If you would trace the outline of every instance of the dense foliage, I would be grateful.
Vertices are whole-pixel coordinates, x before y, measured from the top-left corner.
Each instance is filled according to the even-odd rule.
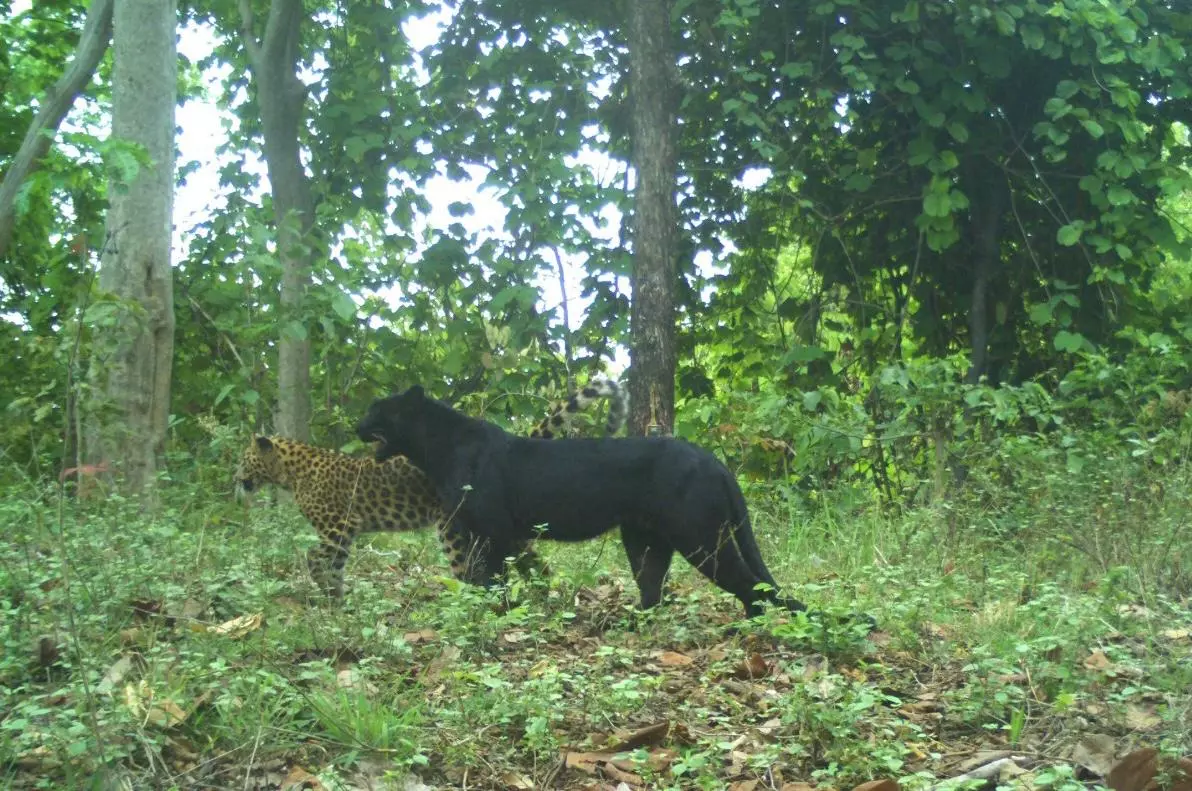
[[[765,475],[779,473],[782,444],[801,475],[848,469],[873,482],[938,475],[933,441],[947,442],[951,475],[969,438],[1044,430],[1118,365],[1137,386],[1123,419],[1186,383],[1187,256],[1180,219],[1186,214],[1189,13],[1166,3],[751,2],[675,4],[681,143],[679,199],[683,222],[679,395],[693,406],[680,422],[690,430],[741,430],[725,448],[762,443]],[[484,393],[531,394],[585,367],[604,364],[628,341],[628,97],[624,21],[612,7],[464,2],[444,9],[355,2],[348,11],[315,9],[302,28],[301,76],[310,88],[301,135],[318,210],[316,263],[305,315],[277,321],[279,270],[258,166],[261,136],[235,4],[217,4],[191,16],[216,47],[186,71],[193,96],[198,68],[214,79],[210,96],[230,120],[218,170],[222,193],[194,228],[176,271],[178,330],[173,413],[180,451],[203,439],[198,415],[249,428],[271,425],[278,333],[306,334],[314,341],[315,432],[340,443],[352,414],[376,392],[419,379],[457,402]],[[68,366],[87,354],[88,326],[110,314],[89,291],[100,238],[105,176],[136,168],[136,155],[103,138],[106,65],[22,196],[18,240],[3,263],[9,455],[34,469],[61,454]],[[15,149],[35,99],[53,80],[82,18],[76,8],[42,3],[6,17],[0,159]],[[477,217],[464,189],[436,220],[425,189],[443,178],[478,184],[504,208],[504,217]],[[566,267],[585,272],[567,327],[553,295]],[[508,415],[532,411],[538,402],[517,396],[501,401]]]

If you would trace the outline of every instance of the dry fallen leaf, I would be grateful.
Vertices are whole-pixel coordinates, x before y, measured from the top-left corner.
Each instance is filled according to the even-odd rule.
[[[520,791],[528,791],[534,789],[534,784],[530,779],[519,773],[512,771],[506,771],[501,775],[500,782],[507,788],[517,789]]]
[[[855,787],[854,791],[900,791],[900,787],[896,780],[886,779],[873,780],[861,784]]]
[[[1109,670],[1113,665],[1104,652],[1099,649],[1094,651],[1083,661],[1083,665],[1090,670]]]
[[[1126,723],[1131,729],[1144,731],[1156,728],[1162,724],[1162,719],[1157,714],[1157,708],[1149,704],[1135,704],[1131,703],[1126,706]]]
[[[141,679],[137,684],[127,683],[124,688],[124,703],[132,714],[148,724],[152,724],[162,728],[170,728],[186,720],[187,714],[177,703],[167,698],[156,698],[154,692],[146,680]]]
[[[1122,604],[1117,608],[1117,612],[1122,615],[1127,615],[1145,619],[1150,618],[1152,613],[1144,606],[1136,604]]]
[[[755,779],[734,782],[729,785],[728,791],[754,791],[758,785],[759,781]]]
[[[110,693],[116,685],[122,682],[132,666],[133,658],[131,654],[125,654],[110,667],[103,678],[96,687],[97,692],[102,693]]]
[[[429,628],[405,633],[403,637],[404,641],[411,644],[424,643],[430,642],[435,640],[437,636],[434,630]]]
[[[781,791],[814,791],[814,787],[807,783],[803,782],[789,782],[782,784]]]
[[[611,753],[567,752],[564,759],[564,767],[575,769],[589,774],[635,785],[642,785],[644,782],[642,778],[634,773],[623,770],[614,764]]]
[[[1173,781],[1169,791],[1192,791],[1192,756],[1188,756],[1177,760],[1173,773]]]
[[[502,634],[502,638],[506,643],[516,644],[521,642],[528,638],[529,636],[528,632],[521,630],[511,630]]]
[[[237,617],[218,625],[207,626],[206,631],[233,639],[237,639],[257,629],[263,624],[263,613],[256,613]]]
[[[662,651],[657,656],[659,664],[666,667],[678,667],[690,665],[694,662],[693,658],[681,653],[672,651]]]
[[[1116,749],[1113,738],[1107,735],[1098,733],[1091,733],[1083,736],[1072,748],[1070,752],[1070,760],[1100,777],[1106,776],[1114,766]]]
[[[337,688],[370,694],[377,694],[378,688],[373,684],[364,679],[357,666],[351,665],[337,672],[336,677],[336,684]]]
[[[753,653],[734,668],[733,675],[738,678],[745,680],[767,677],[772,670],[772,666],[758,653]]]
[[[1105,778],[1105,784],[1114,791],[1144,791],[1154,777],[1157,769],[1157,751],[1153,748],[1141,748],[1130,753],[1115,765]]]
[[[455,646],[448,645],[443,648],[437,657],[431,660],[426,667],[424,675],[424,680],[428,681],[432,680],[442,674],[444,670],[450,667],[454,667],[461,653],[460,649]]]
[[[316,777],[300,766],[295,765],[281,782],[279,791],[322,791],[325,787]]]
[[[603,749],[608,752],[615,753],[624,752],[648,745],[658,745],[665,741],[670,729],[670,722],[665,720],[639,729]]]
[[[1161,631],[1161,635],[1168,640],[1179,642],[1187,642],[1192,636],[1192,630],[1184,627],[1179,629],[1166,629]]]

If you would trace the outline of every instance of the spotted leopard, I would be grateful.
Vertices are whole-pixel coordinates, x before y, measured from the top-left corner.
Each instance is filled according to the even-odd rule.
[[[363,532],[408,532],[436,525],[453,574],[463,581],[482,583],[482,573],[471,566],[472,541],[444,518],[438,499],[424,474],[401,456],[380,462],[278,437],[255,436],[245,449],[235,474],[237,496],[252,492],[262,484],[272,484],[292,491],[297,505],[318,532],[321,541],[308,553],[308,567],[316,583],[328,595],[338,600],[343,594],[343,571],[353,540]],[[624,422],[626,411],[625,395],[620,385],[611,379],[597,378],[559,403],[532,429],[530,436],[549,439],[568,428],[572,416],[604,398],[609,401],[606,432],[613,435]],[[518,569],[524,573],[534,569],[543,572],[546,568],[528,540],[512,548]]]

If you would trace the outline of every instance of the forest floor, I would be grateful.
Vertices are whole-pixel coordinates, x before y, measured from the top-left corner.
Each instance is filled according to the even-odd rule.
[[[801,514],[784,507],[754,508],[757,533],[776,577],[802,599],[837,616],[860,610],[876,618],[877,632],[776,612],[742,623],[739,605],[676,559],[667,603],[643,615],[616,537],[577,546],[540,544],[553,572],[548,580],[516,580],[504,593],[482,591],[450,581],[432,533],[377,537],[360,542],[347,569],[347,600],[339,607],[313,602],[302,556],[315,534],[292,507],[236,509],[179,497],[150,520],[116,499],[84,509],[23,492],[0,503],[0,635],[0,786],[16,788],[330,789],[726,788],[735,791],[837,789],[947,788],[959,776],[1025,789],[1192,787],[1192,736],[1192,541],[1186,533],[1187,496],[1170,488],[1145,516],[1105,513],[1103,526],[1077,513],[1071,529],[1007,536],[946,509],[923,509],[896,519],[842,504]]]

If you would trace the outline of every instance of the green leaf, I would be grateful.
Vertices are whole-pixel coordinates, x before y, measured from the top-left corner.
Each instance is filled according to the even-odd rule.
[[[90,305],[84,312],[83,319],[83,324],[101,324],[114,315],[116,308],[115,303],[109,302],[97,302]]]
[[[1079,351],[1085,345],[1086,341],[1081,334],[1072,332],[1065,330],[1061,330],[1056,333],[1054,341],[1055,348],[1060,351],[1073,352]]]
[[[969,139],[969,133],[967,128],[963,123],[956,121],[952,121],[947,124],[947,129],[949,133],[956,142],[963,144]]]
[[[995,11],[993,16],[997,27],[1000,34],[1008,36],[1014,33],[1016,26],[1015,21],[1011,15],[1002,9]]]
[[[1044,112],[1048,115],[1058,120],[1069,113],[1072,109],[1071,105],[1065,100],[1057,97],[1052,97],[1045,102]]]
[[[1035,50],[1039,50],[1043,48],[1044,44],[1044,37],[1042,31],[1034,25],[1029,24],[1021,26],[1020,34],[1024,44],[1028,49]]]
[[[863,173],[853,173],[844,183],[845,188],[851,191],[858,192],[863,192],[869,189],[873,183],[873,179],[870,175]]]
[[[951,201],[949,195],[945,193],[930,193],[924,197],[923,208],[926,215],[933,217],[945,217],[949,215],[951,211]]]
[[[228,384],[221,389],[214,401],[213,406],[218,406],[231,392],[235,388],[235,384]]]
[[[282,333],[284,336],[299,341],[307,339],[307,330],[302,322],[295,320],[291,320],[283,328]]]
[[[1107,194],[1109,202],[1115,206],[1121,206],[1130,204],[1136,202],[1136,198],[1132,191],[1123,186],[1115,184],[1109,187]]]
[[[911,140],[907,147],[908,163],[913,166],[917,166],[927,163],[930,159],[934,157],[936,150],[934,143],[929,139],[925,137],[919,137]]]
[[[805,411],[814,412],[822,401],[822,394],[818,390],[805,392],[803,395],[803,407]]]
[[[1078,243],[1082,232],[1082,226],[1077,223],[1071,223],[1061,227],[1057,233],[1057,240],[1061,245],[1070,247]]]
[[[805,363],[811,361],[825,358],[827,354],[823,348],[817,345],[795,345],[789,351],[786,356],[787,360],[791,362]]]
[[[340,318],[346,321],[354,317],[356,313],[357,305],[347,293],[340,292],[333,297],[332,302],[332,308]]]
[[[1066,100],[1070,98],[1080,91],[1080,86],[1077,82],[1070,80],[1061,80],[1056,86],[1055,94],[1058,98]]]
[[[1066,453],[1066,466],[1069,473],[1078,474],[1082,471],[1085,465],[1085,458],[1076,452],[1069,449]]]
[[[1097,122],[1091,119],[1081,121],[1082,125],[1085,129],[1094,139],[1098,139],[1102,137],[1104,133],[1103,127]]]
[[[1032,322],[1039,326],[1045,326],[1051,323],[1053,319],[1053,306],[1049,303],[1040,303],[1032,306],[1029,311],[1029,317]]]

